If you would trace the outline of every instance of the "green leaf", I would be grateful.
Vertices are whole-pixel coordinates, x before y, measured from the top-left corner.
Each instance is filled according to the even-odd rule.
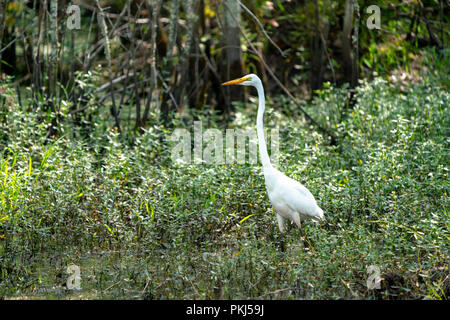
[[[283,5],[282,5],[280,0],[277,0],[277,4],[282,13],[286,10],[285,9]]]

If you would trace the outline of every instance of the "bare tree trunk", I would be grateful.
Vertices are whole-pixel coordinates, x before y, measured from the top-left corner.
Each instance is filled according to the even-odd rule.
[[[201,98],[201,87],[203,82],[202,77],[200,74],[200,54],[199,50],[200,36],[200,29],[204,15],[202,11],[204,11],[203,5],[203,1],[195,0],[192,8],[194,15],[193,13],[191,24],[192,22],[192,32],[190,55],[189,53],[188,64],[187,82],[189,85],[188,97],[189,105],[190,109],[199,107]]]
[[[4,32],[5,26],[4,25],[6,13],[6,0],[0,0],[0,75],[1,77],[3,63],[1,63],[2,58],[3,40],[4,36]]]
[[[179,82],[174,84],[176,85],[175,98],[178,103],[180,109],[186,104],[183,102],[184,94],[189,84],[189,74],[191,71],[191,63],[190,61],[192,52],[195,48],[196,42],[196,31],[198,18],[196,13],[197,1],[191,0],[186,0],[185,2],[184,9],[186,13],[187,18],[186,35],[186,43],[183,52],[179,52],[181,56],[178,69],[181,74]]]
[[[354,7],[352,1],[354,0],[346,0],[345,7],[345,11],[343,28],[342,35],[342,50],[344,81],[349,83],[352,88],[356,85],[356,74],[354,56],[353,54],[351,36],[353,27],[354,13]]]
[[[359,67],[359,26],[360,20],[359,5],[357,0],[352,0],[352,6],[354,10],[355,14],[354,33],[353,49],[354,53],[353,64],[352,71],[353,69],[352,80],[352,87],[356,87],[359,77],[360,70]]]
[[[138,71],[136,65],[136,54],[137,48],[135,38],[136,40],[136,25],[129,22],[128,27],[128,35],[130,42],[130,48],[129,52],[130,56],[130,60],[132,61],[134,86],[134,97],[136,109],[135,130],[139,130],[142,125],[141,116],[141,104],[139,94],[138,75]],[[131,8],[130,0],[128,0],[125,4],[124,10],[126,10],[129,18],[132,18],[131,12]]]
[[[168,59],[172,57],[174,53],[174,48],[176,44],[178,25],[179,0],[173,0],[171,5],[170,16],[169,34],[168,37],[168,49],[167,53]]]
[[[58,41],[59,43],[58,34],[58,1],[50,1],[50,43],[51,50],[48,69],[49,84],[48,82],[49,93],[51,98],[57,98],[56,91],[57,84],[58,66]],[[52,109],[53,113],[55,111]]]
[[[176,82],[177,74],[177,70],[173,66],[174,60],[177,59],[174,55],[175,47],[177,43],[178,21],[179,4],[179,0],[173,0],[171,4],[170,13],[170,18],[168,36],[168,41],[167,60],[166,69],[170,71],[171,78],[174,85]],[[172,105],[169,101],[170,97],[170,92],[165,92],[162,99],[161,104],[161,117],[164,125],[167,126],[169,123],[169,114],[172,110]]]
[[[240,39],[240,11],[241,11],[239,3],[235,0],[224,0],[223,6],[224,28],[224,35],[223,39],[224,45],[224,60],[225,65],[222,69],[221,75],[223,79],[233,79],[242,76],[243,71],[242,62],[242,55]],[[238,86],[230,86],[225,89],[225,93],[228,97],[222,110],[227,114],[233,110],[232,101],[239,101],[243,99],[243,92]]]
[[[0,59],[4,61],[0,63],[0,70],[8,74],[13,74],[15,70],[16,62],[17,58],[16,53],[16,47],[15,30],[15,26],[12,26],[12,31],[10,32],[6,26],[5,16],[6,16],[7,5],[8,1],[2,0],[3,4],[0,4],[4,7],[0,10],[2,11],[0,18],[1,20],[0,31],[0,39],[1,37],[0,49],[2,52],[0,55]]]
[[[323,76],[325,69],[324,64],[325,43],[321,40],[327,38],[322,36],[319,6],[319,4],[317,0],[315,0],[315,21],[314,23],[315,31],[311,41],[311,62],[310,85],[311,89],[314,90],[321,88],[323,80]],[[326,25],[325,33],[328,34],[328,25]]]
[[[156,57],[157,59],[156,52],[156,41],[158,24],[158,20],[161,4],[161,0],[153,1],[152,11],[151,26],[151,50],[150,73],[150,85],[149,92],[146,105],[142,119],[143,124],[145,124],[149,113],[153,95],[153,93],[157,88],[157,80]],[[158,99],[158,94],[156,94],[156,99]],[[171,49],[169,46],[169,53]]]
[[[46,16],[47,0],[38,1],[39,5],[38,16],[38,28],[37,33],[33,33],[33,45],[34,49],[33,56],[33,100],[35,103],[35,109],[40,105],[41,101],[40,97],[42,97],[42,64],[40,60],[40,49],[43,38],[44,30],[44,23]],[[36,0],[33,4],[35,6],[36,4]]]
[[[112,71],[111,56],[109,40],[107,26],[103,15],[103,11],[99,4],[98,0],[96,0],[97,6],[100,11],[97,16],[101,31],[105,42],[104,47],[105,55],[107,60],[108,66],[108,71],[110,84],[111,98],[112,101],[111,112],[115,122],[115,125],[119,132],[121,132],[120,125],[119,116],[118,114],[114,96],[113,77]]]
[[[50,44],[51,50],[49,59],[48,70],[48,97],[47,97],[49,106],[52,113],[52,118],[50,127],[47,136],[51,137],[56,135],[58,128],[58,114],[57,110],[58,102],[57,84],[58,66],[58,49],[59,45],[58,32],[58,1],[50,1],[50,14],[49,18],[50,22]]]

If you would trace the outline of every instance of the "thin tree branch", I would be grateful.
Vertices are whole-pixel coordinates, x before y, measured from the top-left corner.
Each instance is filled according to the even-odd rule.
[[[169,96],[174,104],[177,110],[179,108],[177,102],[175,98],[171,92],[169,87],[168,87],[166,83],[159,72],[156,70],[155,70],[157,77],[161,80],[161,84],[162,82],[164,88],[169,95]]]
[[[279,52],[283,58],[286,58],[286,55],[281,49],[271,38],[267,33],[258,18],[239,0],[237,0],[240,6],[256,21],[259,26],[261,30],[265,36],[269,41]],[[226,5],[227,7],[228,9],[228,5]]]
[[[108,69],[109,79],[111,86],[110,85],[112,103],[111,110],[111,112],[113,116],[115,121],[115,125],[117,128],[119,132],[121,132],[120,125],[119,117],[118,117],[116,105],[113,92],[112,81],[112,74],[111,55],[109,43],[108,33],[106,23],[102,14],[97,14],[98,18],[101,29],[102,34],[105,39],[105,54],[107,59],[108,65]],[[99,4],[98,0],[96,0],[97,5],[101,13],[103,11]]]

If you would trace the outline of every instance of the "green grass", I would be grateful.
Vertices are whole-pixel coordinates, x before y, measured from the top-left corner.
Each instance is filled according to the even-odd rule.
[[[234,298],[293,299],[382,298],[387,299],[448,298],[450,233],[448,170],[449,91],[443,74],[431,75],[404,91],[381,79],[361,83],[356,93],[357,103],[353,109],[346,109],[347,89],[330,88],[320,92],[314,101],[307,106],[309,112],[338,133],[340,141],[338,146],[328,146],[323,136],[311,130],[294,107],[281,97],[269,97],[265,123],[267,128],[280,127],[280,147],[279,168],[289,176],[305,184],[317,198],[326,215],[327,224],[304,224],[307,241],[303,244],[298,230],[291,225],[285,234],[286,252],[281,252],[279,229],[266,193],[260,165],[178,165],[171,162],[170,131],[154,124],[131,146],[113,131],[95,127],[89,139],[72,139],[70,123],[63,124],[65,134],[57,140],[45,141],[46,123],[35,114],[21,110],[8,86],[2,92],[2,99],[8,99],[0,110],[0,296],[7,298],[63,298],[200,299]],[[81,291],[64,291],[67,266],[73,263],[81,267]],[[237,119],[230,127],[253,127],[257,111],[252,104],[247,110],[239,104]],[[368,268],[372,265],[378,266],[382,276],[381,289],[371,290],[367,288]],[[188,118],[186,128],[192,129]]]

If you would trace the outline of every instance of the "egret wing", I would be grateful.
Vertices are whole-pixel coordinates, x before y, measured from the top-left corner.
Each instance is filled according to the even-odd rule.
[[[289,181],[289,185],[303,196],[312,200],[315,202],[315,199],[311,192],[304,186],[300,183],[297,181],[286,176],[284,177]]]
[[[298,182],[290,178],[286,177],[282,193],[284,202],[294,211],[299,213],[301,216],[305,216],[314,217],[317,205],[315,199],[311,193],[308,189]]]

